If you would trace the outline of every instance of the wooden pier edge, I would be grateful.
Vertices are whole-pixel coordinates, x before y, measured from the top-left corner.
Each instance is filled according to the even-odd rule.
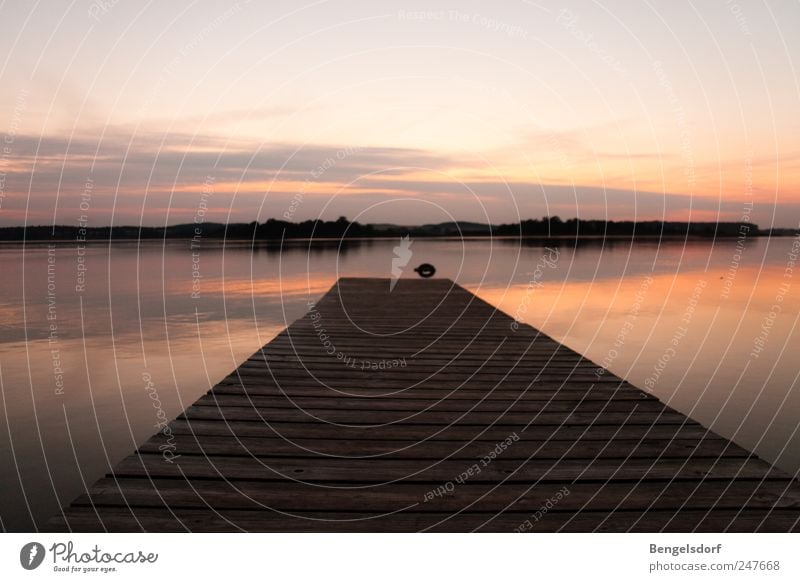
[[[796,531],[800,522],[800,484],[793,478],[611,373],[597,374],[597,365],[530,326],[519,323],[448,279],[400,279],[392,289],[389,279],[342,278],[308,311],[170,423],[168,433],[157,433],[46,524],[49,531],[157,531],[464,532],[468,531],[573,532],[781,532]]]

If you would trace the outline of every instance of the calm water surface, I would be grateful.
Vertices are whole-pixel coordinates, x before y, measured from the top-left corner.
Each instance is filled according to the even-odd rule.
[[[366,242],[346,245],[296,243],[282,250],[270,246],[254,250],[247,245],[207,246],[194,256],[186,241],[89,245],[82,256],[73,245],[0,245],[0,468],[0,517],[4,530],[34,529],[158,429],[163,419],[171,419],[297,317],[341,276],[389,276],[395,241]],[[800,266],[792,268],[793,238],[751,239],[742,251],[734,241],[563,245],[548,249],[541,244],[504,241],[413,241],[411,267],[426,261],[437,265],[438,276],[451,278],[509,314],[531,324],[725,436],[794,474],[800,467],[800,390],[797,385],[800,372]]]

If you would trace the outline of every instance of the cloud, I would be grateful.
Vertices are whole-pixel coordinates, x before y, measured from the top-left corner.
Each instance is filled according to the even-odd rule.
[[[565,217],[628,219],[687,218],[738,219],[742,204],[735,200],[580,184],[550,183],[521,179],[517,173],[506,181],[484,161],[421,149],[382,147],[359,147],[355,144],[269,144],[214,135],[198,135],[182,132],[133,132],[131,128],[110,127],[105,131],[73,137],[16,135],[7,164],[2,203],[4,224],[73,223],[86,214],[91,225],[114,224],[159,224],[192,221],[205,192],[206,220],[252,221],[282,216],[293,205],[292,219],[363,215],[362,221],[420,223],[454,218],[509,223],[524,218],[558,214]],[[782,203],[779,214],[788,225],[796,225],[800,212],[797,202]],[[772,214],[773,205],[756,203],[755,218],[765,223]]]

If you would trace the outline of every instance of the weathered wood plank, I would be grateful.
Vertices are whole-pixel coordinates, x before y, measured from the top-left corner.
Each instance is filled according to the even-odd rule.
[[[278,458],[266,460],[226,457],[184,456],[167,463],[160,455],[138,454],[129,456],[116,466],[113,474],[118,477],[275,480],[291,479],[308,483],[337,482],[382,483],[397,481],[418,481],[442,484],[456,480],[474,467],[472,463],[451,460],[363,459],[322,457],[303,459]],[[761,479],[789,479],[788,475],[772,468],[766,463],[756,458],[728,459],[692,458],[690,463],[682,459],[593,459],[589,463],[579,459],[563,459],[545,460],[535,458],[522,462],[503,459],[494,460],[468,476],[469,482],[570,482],[578,480],[603,481],[622,480],[633,481],[656,480]]]
[[[387,515],[353,512],[312,512],[289,515],[272,511],[232,510],[214,511],[203,509],[104,508],[100,511],[86,507],[73,507],[54,521],[54,528],[86,531],[239,532],[243,531],[324,532],[415,532],[420,531],[443,532],[513,532],[531,522],[531,532],[646,532],[655,531],[676,533],[695,532],[784,532],[797,530],[800,513],[796,510],[762,510],[758,509],[707,511],[678,510],[614,511],[582,511],[571,513],[549,511],[537,522],[529,512],[479,513],[464,512],[420,513],[409,511]]]
[[[464,400],[475,402],[524,402],[547,401],[554,403],[561,401],[578,402],[658,401],[654,397],[632,388],[608,389],[597,387],[589,387],[582,389],[532,387],[528,389],[510,390],[500,387],[492,389],[459,388],[455,389],[432,389],[425,387],[419,387],[390,391],[352,386],[342,389],[316,385],[303,386],[271,384],[267,383],[231,382],[223,381],[212,390],[217,395],[299,397],[317,398],[338,397],[349,398],[354,397],[428,400],[437,402],[445,399],[449,402]]]
[[[217,421],[185,420],[179,419],[170,424],[172,434],[223,435],[233,435],[257,437],[270,436],[298,439],[408,440],[412,442],[423,440],[452,440],[459,441],[482,440],[496,442],[507,437],[511,431],[506,427],[499,426],[465,425],[460,424],[447,426],[427,425],[387,425],[376,428],[348,427],[316,422],[298,423],[271,423],[242,421],[231,424]],[[574,440],[579,438],[605,441],[615,437],[636,439],[649,437],[666,439],[679,438],[707,438],[711,433],[700,425],[689,420],[683,425],[654,425],[647,424],[575,426],[555,425],[516,427],[512,430],[522,439],[545,440]]]
[[[625,386],[621,386],[616,382],[594,383],[580,380],[546,381],[535,379],[524,381],[513,379],[501,382],[482,380],[478,378],[457,381],[441,379],[419,379],[413,382],[401,380],[353,379],[327,379],[323,381],[310,375],[304,377],[292,378],[289,382],[265,370],[263,374],[255,375],[232,375],[222,380],[220,386],[230,385],[259,386],[275,386],[288,390],[295,388],[318,388],[322,387],[339,390],[363,390],[370,389],[374,392],[412,391],[418,389],[428,389],[444,391],[455,391],[478,390],[484,393],[506,390],[524,391],[550,390],[567,391],[610,390],[616,392],[635,389]]]
[[[214,392],[197,400],[194,406],[212,406],[221,408],[234,407],[245,407],[259,409],[279,409],[294,408],[302,410],[338,410],[345,408],[351,411],[385,411],[418,412],[425,410],[444,412],[517,412],[526,413],[547,411],[552,412],[572,411],[577,412],[602,412],[667,411],[666,407],[657,400],[624,399],[610,400],[553,399],[521,400],[469,400],[395,398],[391,396],[381,397],[356,397],[341,395],[324,397],[292,396],[264,396],[244,394],[233,395]]]
[[[503,507],[510,511],[539,511],[546,501],[562,490],[567,493],[559,498],[556,510],[564,512],[607,510],[609,504],[621,511],[674,509],[682,506],[690,510],[736,510],[745,505],[752,509],[800,509],[800,495],[795,491],[782,492],[783,483],[740,480],[725,482],[696,481],[656,483],[651,482],[631,483],[609,482],[602,487],[603,496],[599,498],[597,485],[584,483],[552,483],[532,485],[517,483],[505,483],[500,487],[492,483],[479,483],[460,486],[443,495],[430,495],[431,486],[427,484],[392,484],[379,487],[324,488],[298,483],[268,483],[248,481],[237,482],[157,479],[119,479],[105,478],[94,485],[89,493],[76,500],[76,505],[113,507],[127,504],[132,507],[199,508],[210,506],[219,509],[271,509],[289,512],[324,511],[335,505],[340,511],[393,512],[413,504],[414,511],[435,512],[454,511],[491,512]]]
[[[163,435],[157,435],[146,442],[139,448],[139,452],[157,454],[169,447],[174,447],[175,454],[188,455],[284,457],[305,457],[328,456],[351,458],[369,458],[377,456],[388,456],[392,458],[439,459],[451,458],[477,460],[486,455],[495,443],[483,441],[406,441],[311,439],[301,439],[295,442],[279,438],[256,438],[230,435],[226,436],[199,435],[195,438],[174,439]],[[579,458],[584,459],[609,458],[669,458],[688,459],[694,457],[720,458],[725,457],[750,457],[751,453],[721,438],[705,439],[613,439],[600,441],[584,439],[556,440],[520,440],[502,454],[505,459],[523,460],[533,457],[541,459]]]
[[[448,426],[452,424],[484,426],[489,424],[496,426],[563,425],[620,425],[629,423],[648,424],[685,424],[687,418],[678,412],[646,411],[634,410],[630,412],[550,412],[522,413],[490,412],[427,412],[407,413],[376,410],[363,411],[337,410],[310,410],[282,409],[277,412],[273,409],[255,409],[251,407],[218,407],[192,405],[179,418],[203,420],[217,420],[227,422],[250,421],[264,421],[282,423],[319,421],[353,426],[368,425],[381,425],[403,421],[407,425],[441,425]]]
[[[341,279],[305,316],[287,328],[171,422],[167,431],[152,437],[52,521],[54,530],[104,531],[794,531],[800,521],[800,485],[790,477],[630,384],[530,326],[522,325],[452,282],[444,280],[402,280],[391,293],[385,279]],[[561,490],[561,495],[545,514],[538,511]]]

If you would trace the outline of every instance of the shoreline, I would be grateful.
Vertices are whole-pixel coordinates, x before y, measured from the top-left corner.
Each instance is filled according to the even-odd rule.
[[[642,241],[704,241],[737,240],[738,236],[733,234],[701,235],[657,235],[643,234],[634,236],[628,235],[584,235],[580,236],[564,235],[543,236],[485,235],[451,236],[422,235],[412,236],[416,240],[469,241],[552,241],[561,242],[572,241],[576,242],[621,241],[637,242]],[[202,239],[202,244],[266,244],[279,245],[283,243],[341,243],[391,241],[400,235],[337,238],[333,237],[297,237],[281,239],[257,239],[210,237]],[[49,244],[69,244],[79,242],[84,245],[94,245],[112,243],[130,244],[135,243],[195,242],[192,237],[144,237],[140,238],[103,238],[80,240],[72,238],[58,238],[54,239],[40,238],[13,240],[0,240],[0,245]],[[751,234],[749,238],[783,238],[796,236],[797,233],[764,233]]]

